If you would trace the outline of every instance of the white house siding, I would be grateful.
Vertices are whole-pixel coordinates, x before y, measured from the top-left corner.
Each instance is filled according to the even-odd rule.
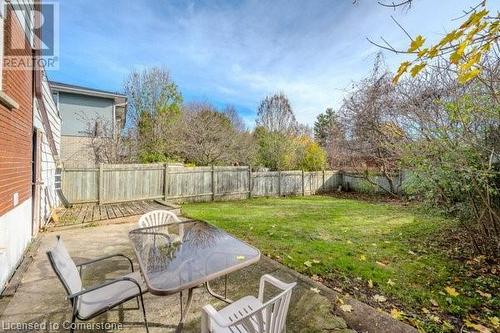
[[[20,261],[27,246],[31,242],[32,229],[31,221],[32,215],[32,200],[30,198],[0,217],[0,244],[4,247],[0,249],[0,291],[2,290],[12,273],[16,268]],[[24,221],[27,223],[20,223],[20,221]]]
[[[42,144],[41,169],[41,177],[43,182],[41,194],[40,217],[40,226],[42,226],[47,222],[53,208],[58,207],[60,203],[56,190],[55,183],[55,176],[58,160],[52,154],[46,134],[42,122],[40,112],[37,101],[35,101],[34,123],[34,127],[43,132]],[[61,128],[61,119],[57,108],[53,99],[49,85],[45,75],[43,75],[42,85],[43,97],[55,145],[58,152],[60,152]]]

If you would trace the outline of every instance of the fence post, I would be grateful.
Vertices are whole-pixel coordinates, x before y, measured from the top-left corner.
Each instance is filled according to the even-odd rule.
[[[248,166],[248,187],[249,185],[248,192],[249,190],[248,198],[252,198],[252,171],[251,166]]]
[[[215,199],[215,169],[213,164],[212,163],[211,170],[211,188],[212,195],[211,197],[213,202]]]
[[[279,170],[278,173],[278,194],[280,198],[282,196],[281,183],[281,170]]]
[[[303,168],[301,172],[302,184],[302,196],[305,196],[305,182],[304,171]]]
[[[100,163],[99,166],[98,186],[98,203],[100,206],[103,202],[104,196],[104,192],[103,173],[103,163]]]
[[[165,203],[167,201],[168,191],[168,170],[168,163],[165,163],[164,168],[164,184],[163,189],[164,195],[164,199]]]
[[[321,186],[322,192],[326,192],[325,187],[325,171],[323,168],[322,173],[322,188]]]

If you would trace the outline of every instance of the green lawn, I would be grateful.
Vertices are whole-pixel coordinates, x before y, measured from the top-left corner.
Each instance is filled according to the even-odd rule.
[[[498,280],[468,278],[463,263],[448,258],[444,251],[432,246],[429,235],[435,237],[452,223],[436,216],[427,215],[412,208],[397,204],[370,203],[366,201],[342,199],[325,196],[309,197],[275,198],[261,198],[241,201],[186,204],[182,209],[184,214],[193,218],[205,220],[256,246],[265,254],[300,272],[323,279],[331,286],[336,286],[362,297],[366,301],[389,310],[394,306],[405,313],[405,318],[417,326],[423,325],[426,331],[445,331],[448,325],[445,320],[457,325],[453,317],[465,318],[469,313],[482,314],[484,323],[495,313],[485,312],[482,307],[488,310],[498,309],[498,298],[478,295],[477,290],[487,293],[493,293],[489,288],[498,287]],[[372,299],[376,293],[387,297],[389,301],[378,303]],[[454,287],[460,295],[452,297],[444,287]]]

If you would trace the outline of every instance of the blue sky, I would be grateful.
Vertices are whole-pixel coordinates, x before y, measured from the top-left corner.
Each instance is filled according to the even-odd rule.
[[[394,11],[377,5],[375,0],[361,0],[354,6],[351,0],[312,0],[306,1],[266,0],[209,0],[201,1],[179,0],[117,0],[109,1],[87,0],[60,1],[60,69],[48,73],[49,79],[120,92],[125,77],[132,70],[155,66],[166,66],[181,90],[186,101],[199,100],[211,102],[219,106],[232,103],[250,127],[254,124],[255,111],[262,97],[277,91],[283,91],[288,95],[298,120],[311,125],[318,114],[328,107],[338,107],[353,82],[368,74],[378,49],[367,42],[366,37],[377,39],[382,36],[396,46],[407,47],[408,41],[391,19],[392,14],[412,35],[423,34],[431,40],[437,39],[457,24],[452,18],[460,16],[462,10],[476,2],[471,0],[416,0],[409,11]],[[394,70],[403,58],[385,52],[387,64]]]

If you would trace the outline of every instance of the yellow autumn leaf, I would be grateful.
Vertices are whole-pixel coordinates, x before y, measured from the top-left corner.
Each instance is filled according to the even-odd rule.
[[[413,66],[410,72],[411,72],[412,77],[415,77],[426,65],[426,63],[424,62],[420,62],[422,63]]]
[[[500,327],[500,321],[498,317],[494,316],[495,317],[489,317],[488,319],[494,328],[496,329]]]
[[[352,306],[347,304],[344,304],[340,306],[340,309],[344,312],[352,312]]]
[[[448,286],[444,288],[446,289],[445,290],[448,294],[449,295],[453,297],[455,297],[459,296],[459,294],[456,290],[455,288]]]
[[[464,84],[468,82],[480,74],[480,69],[476,68],[472,69],[472,70],[464,72],[460,72],[458,76],[458,79],[461,84]]]
[[[366,261],[366,259],[367,259],[365,255],[361,255],[360,258],[361,261]]]
[[[429,49],[427,48],[423,48],[425,49],[420,50],[417,55],[420,58],[424,56],[428,51]]]
[[[370,280],[368,280],[368,284],[369,288],[373,288],[373,282],[370,278]]]
[[[465,319],[464,322],[465,326],[473,329],[480,333],[491,333],[491,330],[484,326],[480,324],[477,324],[472,322],[467,319]]]
[[[393,308],[390,313],[391,317],[397,320],[401,319],[404,315],[404,312],[401,311],[395,308]]]
[[[481,59],[482,54],[479,52],[475,52],[475,53],[469,56],[467,62],[466,62],[460,66],[460,70],[465,72],[466,71],[467,71],[473,66],[478,63]]]
[[[428,54],[429,58],[433,58],[437,56],[439,52],[439,51],[438,47],[434,46],[435,47],[430,48],[427,54]]]
[[[390,278],[387,282],[388,285],[393,286],[395,285],[395,281],[394,283]]]
[[[413,52],[420,48],[424,43],[425,42],[425,38],[423,36],[419,35],[411,42],[409,49],[408,48],[408,52]]]

